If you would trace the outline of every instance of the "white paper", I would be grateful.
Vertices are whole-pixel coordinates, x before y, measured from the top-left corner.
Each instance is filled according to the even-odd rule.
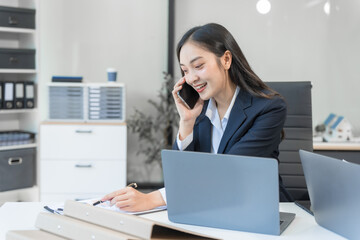
[[[130,212],[122,210],[115,205],[111,206],[110,203],[110,201],[107,201],[94,206],[95,207],[106,209],[117,212],[133,215],[138,215],[155,212],[165,210],[167,209],[167,206],[162,206],[152,209],[144,211],[132,212]],[[64,204],[59,204],[61,205],[53,205],[47,206],[51,209],[56,211],[54,212],[57,214],[63,215]],[[92,204],[96,202],[100,199],[96,198],[98,199],[91,199],[79,201],[85,204],[94,205]]]

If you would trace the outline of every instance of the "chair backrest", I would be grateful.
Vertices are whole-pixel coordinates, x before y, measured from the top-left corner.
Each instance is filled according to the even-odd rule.
[[[311,93],[312,83],[307,81],[308,82],[265,82],[268,86],[276,91],[283,96],[287,104],[287,118],[284,125],[285,137],[278,148],[280,152],[279,157],[280,162],[279,167],[279,173],[282,177],[285,188],[288,190],[295,200],[299,201],[308,201],[309,199],[306,184],[299,154],[299,149],[306,150],[312,152],[313,148],[312,119],[312,112]]]

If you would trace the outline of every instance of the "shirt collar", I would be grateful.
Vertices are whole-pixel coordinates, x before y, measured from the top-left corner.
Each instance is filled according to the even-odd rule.
[[[237,96],[240,90],[240,89],[241,88],[237,87],[233,96],[230,104],[224,116],[225,117],[223,118],[228,120],[232,109],[235,102]]]
[[[209,118],[212,123],[214,123],[216,120],[218,114],[215,100],[212,98],[210,98],[205,115]],[[228,120],[229,117],[233,106],[235,102],[237,96],[240,90],[241,89],[237,86],[231,101],[229,106],[224,116],[223,121],[224,119]]]

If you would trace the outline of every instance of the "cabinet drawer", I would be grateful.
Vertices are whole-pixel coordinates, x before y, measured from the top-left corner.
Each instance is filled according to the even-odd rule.
[[[35,69],[35,50],[33,49],[14,49],[0,48],[0,68],[9,69]]]
[[[71,161],[42,161],[40,168],[40,188],[41,194],[50,193],[65,193],[69,194],[92,193],[101,195],[106,194],[118,189],[125,187],[126,183],[126,161],[91,161],[87,162]]]
[[[40,126],[40,155],[41,159],[52,160],[126,160],[126,126],[115,126],[111,125],[107,126],[91,125],[63,125],[45,124]]]
[[[18,149],[14,150],[0,151],[0,191],[4,191],[25,188],[34,186],[35,180],[35,156],[36,148],[29,148],[27,149]]]
[[[0,26],[6,27],[27,28],[34,29],[35,27],[35,10],[33,9],[22,8],[6,7],[2,7],[4,6],[0,7]]]

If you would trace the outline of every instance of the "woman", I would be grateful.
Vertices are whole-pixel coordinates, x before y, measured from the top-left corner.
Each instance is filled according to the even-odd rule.
[[[267,87],[253,71],[232,35],[222,25],[212,23],[193,28],[186,32],[178,44],[177,49],[177,55],[183,77],[175,84],[172,94],[180,117],[179,130],[176,141],[173,148],[180,150],[207,152],[225,154],[256,156],[278,158],[279,152],[278,147],[281,141],[281,135],[286,116],[286,105],[279,94]],[[141,193],[132,188],[128,187],[106,195],[102,200],[109,200],[122,209],[128,211],[139,211],[149,209],[166,204],[165,188],[146,194]],[[188,109],[177,95],[185,81],[199,93],[200,97],[193,109]],[[292,199],[283,186],[280,178],[280,201],[288,201]]]

